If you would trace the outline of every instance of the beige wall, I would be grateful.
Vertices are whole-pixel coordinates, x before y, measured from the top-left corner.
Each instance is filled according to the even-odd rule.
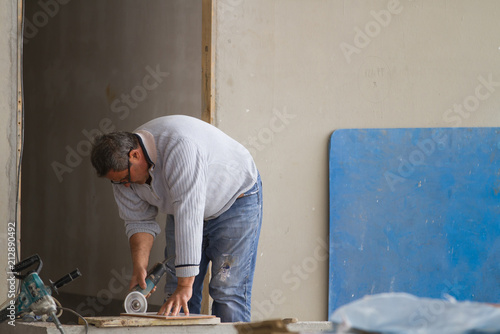
[[[70,0],[58,0],[59,5],[44,9],[37,0],[29,3],[26,13],[27,21],[25,55],[26,125],[26,144],[23,168],[23,228],[22,232],[23,257],[38,252],[44,262],[41,279],[56,279],[78,266],[83,277],[60,290],[66,292],[94,297],[71,305],[87,316],[105,311],[113,299],[124,298],[127,292],[131,266],[130,253],[122,222],[119,217],[109,181],[97,178],[89,160],[90,139],[99,131],[130,130],[155,117],[170,114],[184,114],[201,117],[201,2],[194,0],[152,0],[147,2],[130,0]],[[163,236],[159,236],[150,261],[157,262],[163,259]],[[158,292],[149,303],[161,303],[163,297]],[[164,226],[164,218],[159,217],[160,225]]]
[[[16,219],[17,177],[16,161],[17,141],[16,111],[17,103],[17,69],[18,65],[17,48],[17,1],[11,0],[0,0],[0,122],[1,126],[0,145],[0,168],[1,172],[0,181],[0,247],[2,247],[0,251],[0,304],[11,297],[7,296],[11,291],[7,284],[8,256],[13,254],[8,248],[9,237],[13,236],[8,229]]]
[[[323,320],[327,319],[328,285],[328,266],[324,245],[328,240],[328,173],[327,169],[328,139],[334,130],[342,128],[500,126],[500,55],[498,38],[500,2],[493,0],[477,2],[472,0],[378,0],[374,1],[304,0],[218,0],[217,5],[216,48],[216,118],[219,127],[245,144],[254,154],[264,182],[264,219],[253,298],[253,319],[296,317],[302,320]]]

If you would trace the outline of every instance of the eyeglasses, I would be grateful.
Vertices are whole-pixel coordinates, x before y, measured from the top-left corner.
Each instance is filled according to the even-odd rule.
[[[127,180],[123,181],[116,181],[110,180],[111,183],[117,185],[123,185],[129,183],[131,183],[130,168],[130,158],[129,158],[128,159],[128,168],[127,166],[128,171]],[[131,152],[133,148],[131,148],[128,153],[127,156],[129,157],[130,152]]]

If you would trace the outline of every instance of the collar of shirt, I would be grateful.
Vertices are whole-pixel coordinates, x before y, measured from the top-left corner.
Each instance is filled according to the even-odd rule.
[[[149,171],[153,171],[157,160],[157,153],[156,146],[153,135],[149,132],[144,130],[140,130],[135,133],[139,140],[139,143],[145,155],[147,161],[151,166]]]

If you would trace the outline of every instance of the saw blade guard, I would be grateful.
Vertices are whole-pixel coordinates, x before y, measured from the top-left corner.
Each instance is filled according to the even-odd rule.
[[[146,297],[140,292],[138,291],[134,291],[130,293],[129,293],[125,299],[124,304],[124,308],[127,314],[128,313],[146,313],[147,309],[147,301]]]

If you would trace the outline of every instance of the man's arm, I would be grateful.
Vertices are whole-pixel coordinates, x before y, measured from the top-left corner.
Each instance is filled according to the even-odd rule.
[[[140,232],[132,235],[129,240],[133,265],[133,272],[129,288],[130,289],[139,284],[142,289],[145,289],[147,286],[145,280],[147,274],[147,270],[149,259],[150,252],[154,241],[154,238],[150,233]]]

